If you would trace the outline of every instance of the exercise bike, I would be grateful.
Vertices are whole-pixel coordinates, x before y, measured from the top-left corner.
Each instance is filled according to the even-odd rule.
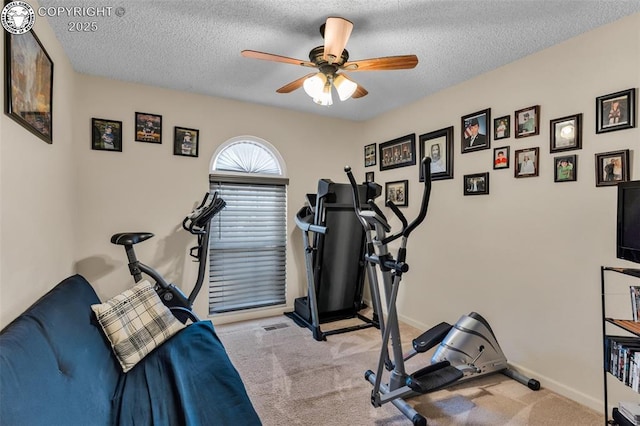
[[[154,287],[164,304],[169,307],[176,317],[184,324],[188,319],[195,322],[200,320],[192,309],[194,301],[200,290],[205,277],[211,219],[227,205],[216,192],[213,194],[207,193],[199,206],[186,216],[182,223],[183,229],[197,236],[198,244],[190,249],[190,256],[196,259],[199,264],[198,276],[195,284],[188,297],[175,285],[167,282],[159,272],[138,260],[134,249],[134,245],[152,238],[155,234],[147,232],[131,232],[114,234],[111,238],[111,243],[124,246],[128,261],[129,270],[136,283],[142,280],[142,274],[146,274],[155,282]]]
[[[391,402],[415,425],[426,426],[427,420],[405,401],[406,398],[433,392],[463,381],[494,373],[501,373],[535,390],[539,390],[540,384],[537,380],[528,378],[509,368],[506,358],[488,322],[479,314],[475,312],[462,316],[454,326],[442,321],[412,341],[412,348],[407,354],[403,354],[396,303],[402,275],[410,269],[406,262],[407,242],[410,235],[426,218],[431,190],[430,157],[425,157],[421,163],[424,178],[424,188],[420,212],[410,224],[392,200],[387,200],[386,204],[402,223],[402,229],[394,235],[386,235],[392,230],[385,216],[372,200],[368,200],[371,210],[361,211],[358,190],[353,190],[354,208],[368,236],[365,259],[372,267],[380,269],[386,301],[386,321],[381,308],[377,314],[380,319],[382,343],[376,372],[368,370],[364,378],[372,384],[371,403],[375,408]],[[406,372],[405,361],[438,346],[427,366],[411,374]],[[383,306],[379,291],[373,291],[373,287],[378,287],[377,274],[369,273],[372,298],[379,298],[373,304],[374,308]],[[398,239],[401,243],[395,259],[389,251],[388,244]],[[344,168],[353,189],[358,187],[349,167]],[[390,372],[387,384],[382,382],[385,368]],[[391,354],[389,350],[389,341],[391,341]]]

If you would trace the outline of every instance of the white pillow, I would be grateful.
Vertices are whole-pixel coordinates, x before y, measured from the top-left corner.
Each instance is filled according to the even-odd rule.
[[[164,305],[149,281],[144,280],[132,288],[116,296],[104,303],[91,306],[103,330],[111,344],[113,350],[125,373],[131,369],[151,351],[186,326],[174,317],[169,308]]]

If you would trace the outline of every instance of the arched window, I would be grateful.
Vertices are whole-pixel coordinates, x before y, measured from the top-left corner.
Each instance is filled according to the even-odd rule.
[[[209,313],[213,314],[281,304],[285,304],[286,248],[286,187],[288,183],[284,161],[276,149],[266,141],[252,136],[244,136],[231,139],[222,144],[214,154],[211,161],[210,188],[226,201],[226,207],[213,218],[211,225],[209,253],[210,258]]]

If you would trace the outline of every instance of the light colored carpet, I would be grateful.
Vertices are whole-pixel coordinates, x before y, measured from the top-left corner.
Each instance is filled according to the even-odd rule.
[[[381,337],[379,330],[372,328],[329,336],[325,342],[315,341],[308,329],[299,327],[289,318],[282,316],[215,327],[232,361],[240,373],[253,403],[265,426],[302,425],[412,425],[391,403],[375,409],[370,402],[371,385],[364,378],[364,371],[376,368]],[[603,415],[545,389],[535,392],[523,385],[499,373],[467,382],[447,389],[414,398],[409,402],[427,419],[429,426],[476,425],[497,426],[504,425],[515,426],[524,425],[601,426],[604,422]],[[408,361],[406,370],[414,371],[429,363],[429,355],[421,354]],[[402,325],[403,342],[408,350],[412,338],[418,335],[419,331],[410,326]],[[330,323],[321,327],[325,331],[343,324]]]

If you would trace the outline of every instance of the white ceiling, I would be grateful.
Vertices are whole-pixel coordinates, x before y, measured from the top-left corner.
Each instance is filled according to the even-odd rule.
[[[304,1],[300,0],[162,0],[115,1],[39,0],[42,7],[112,6],[110,17],[68,17],[63,13],[47,18],[77,72],[127,81],[274,106],[352,120],[365,120],[424,97],[600,26],[640,11],[640,0],[347,0]],[[350,76],[370,92],[366,97],[341,102],[334,96],[335,103],[329,107],[318,106],[300,89],[288,94],[277,94],[276,89],[310,72],[309,68],[241,57],[241,50],[250,49],[306,60],[311,49],[324,43],[318,28],[330,16],[340,16],[354,22],[354,29],[346,47],[352,60],[394,55],[415,54],[419,59],[419,65],[413,70],[351,72]],[[97,22],[96,32],[69,32],[70,22]],[[115,16],[115,7],[125,8],[124,17]]]

